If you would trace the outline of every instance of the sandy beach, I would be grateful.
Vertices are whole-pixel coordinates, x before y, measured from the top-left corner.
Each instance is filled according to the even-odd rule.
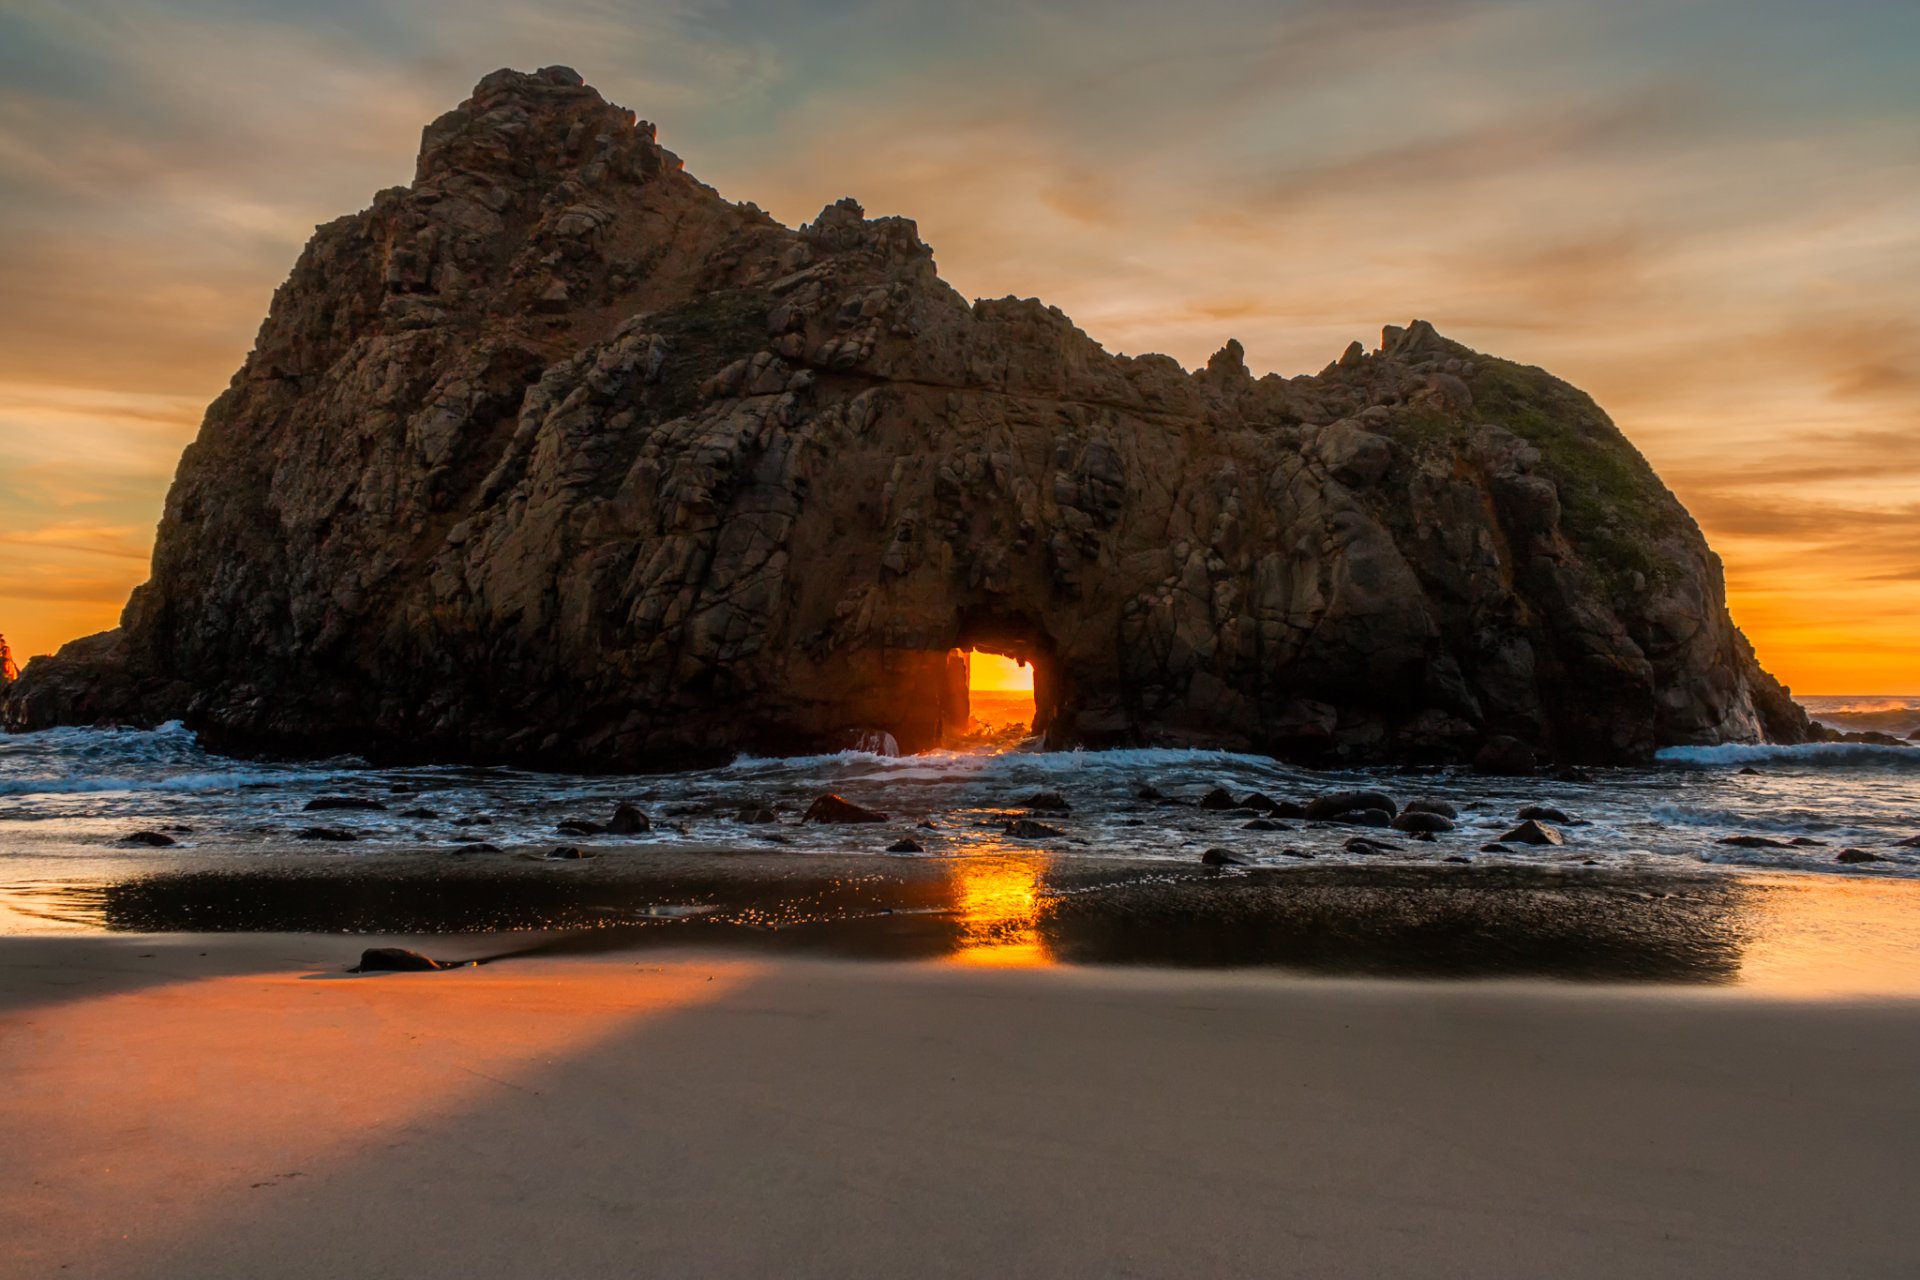
[[[317,935],[175,935],[0,938],[0,1232],[9,1276],[187,1277],[826,1276],[1902,1276],[1920,1267],[1906,1206],[1920,1188],[1920,1005],[1903,998],[1814,999],[1739,988],[1311,979],[1242,971],[988,967],[684,952],[538,957],[441,973],[349,976],[340,972],[371,939]],[[485,951],[474,938],[417,943],[455,958]]]

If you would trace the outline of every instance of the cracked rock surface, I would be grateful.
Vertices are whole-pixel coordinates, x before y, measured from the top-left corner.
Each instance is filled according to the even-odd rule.
[[[118,628],[35,662],[3,696],[10,727],[183,719],[218,750],[376,754],[609,768],[687,765],[736,752],[834,749],[881,732],[913,751],[955,726],[948,649],[977,643],[1034,660],[1040,721],[1053,743],[1210,745],[1327,761],[1468,758],[1489,736],[1511,735],[1558,762],[1638,761],[1663,744],[1805,739],[1808,723],[1729,619],[1720,565],[1686,511],[1591,399],[1543,372],[1473,353],[1418,321],[1305,377],[1251,376],[1235,341],[1191,374],[1168,357],[1110,355],[1054,307],[1015,298],[969,302],[941,281],[913,223],[841,201],[795,231],[700,184],[643,123],[561,69],[496,73],[425,131],[416,180],[319,229],[274,299],[253,351],[181,460],[146,583]]]

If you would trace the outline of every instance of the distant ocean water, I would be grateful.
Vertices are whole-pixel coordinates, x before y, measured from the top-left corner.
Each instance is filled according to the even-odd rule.
[[[1481,778],[1462,771],[1316,773],[1250,754],[1168,749],[1046,753],[1034,744],[899,757],[857,752],[784,759],[744,756],[723,767],[665,775],[583,776],[461,766],[380,768],[351,757],[317,762],[243,762],[210,754],[177,723],[153,731],[68,729],[0,738],[0,882],[130,874],[169,867],[354,866],[374,872],[390,860],[442,855],[459,844],[483,839],[507,852],[540,852],[559,844],[873,855],[905,835],[920,841],[926,858],[1007,851],[1006,821],[1035,790],[1060,791],[1072,810],[1046,819],[1065,834],[1047,846],[1058,857],[1194,863],[1205,848],[1227,846],[1257,864],[1304,865],[1282,850],[1314,854],[1313,865],[1378,862],[1381,855],[1348,851],[1355,827],[1287,822],[1283,831],[1248,831],[1239,816],[1139,800],[1143,785],[1192,802],[1214,787],[1300,801],[1347,786],[1372,785],[1404,800],[1443,797],[1461,808],[1460,828],[1432,843],[1407,843],[1391,856],[1430,861],[1452,853],[1486,864],[1607,866],[1631,869],[1761,868],[1876,877],[1920,877],[1920,851],[1898,843],[1920,833],[1920,748],[1837,744],[1671,748],[1654,767],[1595,771],[1590,782]],[[1920,726],[1920,698],[1809,699],[1823,723],[1893,732]],[[1528,803],[1554,806],[1571,816],[1567,845],[1484,853]],[[569,817],[604,822],[618,801],[636,802],[654,818],[655,830],[633,838],[562,836],[555,827]],[[845,827],[801,825],[797,818],[812,799],[829,790],[892,815],[883,825]],[[323,794],[375,799],[384,810],[307,812],[304,805]],[[1739,834],[1820,842],[1799,847],[1743,848],[1721,842]],[[173,848],[126,848],[121,838],[142,829],[170,835]],[[352,843],[305,842],[297,837],[315,825],[352,831]],[[1834,855],[1852,846],[1886,860],[1846,867]],[[774,808],[779,824],[743,824],[743,809]]]
[[[1907,739],[1920,730],[1920,696],[1856,695],[1806,697],[1798,699],[1815,721],[1844,732],[1880,732]]]

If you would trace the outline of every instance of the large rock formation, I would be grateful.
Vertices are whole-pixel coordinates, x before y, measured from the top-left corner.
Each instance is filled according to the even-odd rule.
[[[1251,377],[1234,342],[1194,374],[1165,356],[1111,356],[1055,309],[1031,300],[966,301],[940,280],[913,223],[838,202],[797,232],[694,181],[645,124],[558,68],[487,76],[470,100],[426,129],[415,183],[319,230],[274,300],[253,352],[184,455],[159,534],[151,581],[134,594],[120,628],[33,663],[5,703],[13,727],[182,717],[216,746],[631,767],[692,762],[735,750],[811,750],[884,729],[909,750],[935,743],[953,715],[948,650],[975,644],[1036,662],[1040,718],[1057,743],[1201,743],[1319,759],[1463,758],[1490,735],[1514,735],[1561,761],[1631,761],[1664,744],[1805,737],[1807,724],[1728,618],[1719,564],[1688,514],[1590,399],[1540,371],[1477,355],[1417,322],[1307,378]]]

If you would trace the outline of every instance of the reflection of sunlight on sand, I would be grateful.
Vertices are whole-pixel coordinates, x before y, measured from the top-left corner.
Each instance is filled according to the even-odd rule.
[[[1860,876],[1754,876],[1757,891],[1743,921],[1750,934],[1744,945],[1738,983],[1757,994],[1793,997],[1883,997],[1920,995],[1920,888],[1920,884],[1889,880],[1869,881]]]
[[[23,1274],[72,1262],[98,1262],[106,1247],[143,1254],[172,1241],[139,1236],[142,1225],[162,1220],[167,1238],[207,1229],[206,1217],[292,1178],[317,1176],[352,1158],[408,1142],[429,1121],[507,1090],[537,1092],[547,1068],[647,1019],[720,998],[756,971],[749,964],[704,962],[638,969],[632,964],[567,963],[563,980],[525,967],[316,980],[280,975],[211,978],[26,1010],[0,1022],[0,1152],[0,1273]]]
[[[1044,966],[1054,961],[1039,928],[1041,878],[1045,857],[1025,851],[988,852],[952,860],[950,870],[960,931],[951,960],[962,964],[1008,967]]]

